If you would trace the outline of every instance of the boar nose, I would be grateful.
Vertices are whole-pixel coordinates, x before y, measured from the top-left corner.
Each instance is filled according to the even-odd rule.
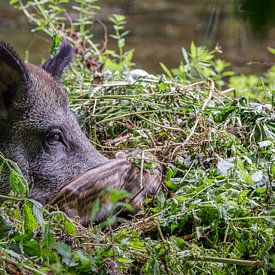
[[[87,140],[86,146],[82,149],[82,152],[87,160],[88,164],[88,169],[92,169],[100,166],[108,162],[109,160],[109,159],[96,150],[88,139]]]

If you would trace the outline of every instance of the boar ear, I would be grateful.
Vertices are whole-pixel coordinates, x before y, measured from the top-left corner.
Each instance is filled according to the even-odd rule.
[[[73,51],[72,47],[68,44],[63,42],[60,47],[59,50],[58,54],[52,57],[48,58],[46,62],[42,65],[42,68],[49,73],[55,78],[60,78],[62,74],[70,64],[73,58]]]
[[[4,42],[0,41],[0,121],[7,119],[8,112],[19,90],[26,87],[28,76],[27,70],[24,63],[13,50],[9,45]]]

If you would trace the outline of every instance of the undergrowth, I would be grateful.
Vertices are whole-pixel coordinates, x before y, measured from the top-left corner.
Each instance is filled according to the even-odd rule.
[[[52,39],[52,53],[56,51],[62,38],[68,40],[75,48],[75,61],[64,79],[64,84],[69,91],[71,107],[75,110],[84,129],[98,150],[111,157],[118,151],[133,148],[153,151],[166,169],[163,191],[153,198],[147,198],[144,209],[130,220],[115,227],[110,226],[116,221],[116,216],[110,217],[108,226],[95,225],[85,228],[70,219],[62,212],[44,207],[27,197],[29,189],[17,166],[1,155],[0,171],[10,174],[11,195],[0,196],[3,200],[0,210],[0,264],[2,274],[21,272],[27,274],[85,274],[89,273],[110,274],[267,274],[275,271],[274,226],[275,215],[274,204],[275,151],[274,90],[274,66],[262,76],[239,76],[230,70],[229,63],[216,58],[220,48],[210,51],[193,43],[189,51],[182,49],[183,60],[178,68],[170,70],[161,63],[165,74],[158,76],[151,75],[141,70],[133,70],[133,50],[125,51],[125,16],[115,15],[109,19],[115,31],[112,38],[117,40],[118,49],[108,50],[108,37],[106,32],[102,44],[95,42],[89,30],[89,26],[96,23],[95,16],[100,9],[95,0],[76,0],[72,8],[63,4],[68,0],[32,1],[10,0],[12,4],[22,10],[35,25],[36,30],[44,30]],[[244,79],[257,78],[252,87]],[[79,16],[72,19],[69,12],[77,12]],[[255,97],[263,99],[262,103],[252,101]],[[253,97],[247,98],[242,96],[242,92]]]

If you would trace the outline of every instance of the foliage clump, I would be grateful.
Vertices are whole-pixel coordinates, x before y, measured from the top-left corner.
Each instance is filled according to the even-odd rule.
[[[20,272],[42,274],[54,273],[67,274],[83,274],[91,272],[102,274],[134,273],[157,274],[248,274],[266,274],[275,269],[274,240],[274,210],[275,142],[274,101],[272,101],[272,67],[257,83],[255,90],[261,92],[264,103],[255,102],[243,97],[234,96],[233,82],[239,77],[228,69],[229,63],[215,58],[218,48],[213,51],[192,44],[189,53],[183,48],[183,59],[178,68],[170,70],[162,63],[165,75],[155,76],[140,70],[133,70],[133,50],[125,51],[125,18],[115,14],[111,19],[115,32],[113,36],[118,42],[118,51],[108,49],[106,35],[103,44],[96,44],[88,30],[88,26],[95,23],[94,17],[99,9],[94,0],[87,1],[77,0],[73,8],[80,15],[68,25],[64,25],[69,15],[63,4],[70,1],[21,1],[11,0],[12,4],[18,5],[36,26],[37,30],[44,30],[53,38],[52,51],[56,50],[64,37],[74,46],[76,54],[74,63],[64,79],[64,85],[69,89],[71,107],[76,111],[83,127],[97,149],[112,157],[118,151],[133,148],[152,151],[166,168],[163,191],[153,198],[148,198],[144,209],[129,221],[122,223],[116,228],[111,226],[119,220],[113,212],[104,224],[94,225],[86,229],[57,210],[50,210],[27,198],[28,186],[16,165],[1,156],[0,171],[9,170],[12,193],[8,196],[1,196],[5,201],[1,204],[0,223],[0,265],[4,274]],[[114,204],[118,202],[121,194],[113,193]],[[250,90],[249,85],[243,88]]]

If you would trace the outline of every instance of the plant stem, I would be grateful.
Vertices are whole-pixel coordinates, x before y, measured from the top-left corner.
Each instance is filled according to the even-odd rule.
[[[197,261],[212,262],[228,264],[240,265],[245,266],[257,267],[265,265],[263,261],[261,261],[241,260],[241,259],[222,258],[217,257],[205,256],[182,256],[182,258],[184,258],[189,261]]]
[[[47,273],[42,272],[35,268],[34,268],[22,263],[20,263],[16,261],[11,258],[4,256],[1,255],[0,258],[0,263],[6,262],[17,267],[19,270],[24,271],[24,269],[27,270],[31,271],[37,274],[43,275],[47,275]]]
[[[267,218],[271,219],[275,219],[275,216],[252,216],[252,217],[250,216],[248,217],[242,217],[229,219],[229,221],[234,221],[243,220],[258,219],[269,219]]]

